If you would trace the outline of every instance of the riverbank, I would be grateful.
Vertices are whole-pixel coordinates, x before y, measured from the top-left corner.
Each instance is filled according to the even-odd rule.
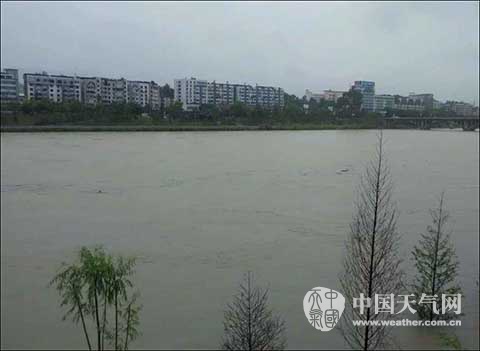
[[[0,132],[4,133],[13,132],[105,132],[126,132],[149,131],[244,131],[287,130],[326,130],[349,129],[374,129],[376,126],[365,124],[321,124],[317,125],[313,124],[290,124],[288,125],[262,125],[258,126],[238,125],[56,125],[34,126],[0,126]]]

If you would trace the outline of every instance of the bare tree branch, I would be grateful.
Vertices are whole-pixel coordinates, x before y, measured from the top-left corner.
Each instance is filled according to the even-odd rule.
[[[239,291],[234,297],[232,303],[228,304],[224,316],[224,333],[222,349],[227,350],[283,350],[286,344],[284,335],[285,331],[285,323],[280,317],[273,315],[273,313],[268,307],[268,291],[255,286],[253,280],[252,275],[249,271],[244,280],[239,287]]]
[[[352,320],[362,320],[367,321],[391,319],[396,316],[386,313],[374,313],[373,308],[375,294],[385,294],[398,293],[403,287],[402,281],[403,273],[400,268],[401,260],[398,255],[399,236],[396,230],[396,207],[392,200],[393,184],[384,151],[383,133],[379,132],[375,157],[368,163],[364,174],[361,179],[355,204],[355,213],[350,228],[350,232],[346,242],[346,253],[343,264],[343,270],[340,280],[347,303],[340,327],[342,334],[349,345],[355,349],[371,350],[386,347],[390,342],[390,329],[386,326],[353,326]],[[353,298],[359,298],[361,293],[371,300],[371,307],[366,307],[366,313],[361,315],[359,310],[353,308]]]

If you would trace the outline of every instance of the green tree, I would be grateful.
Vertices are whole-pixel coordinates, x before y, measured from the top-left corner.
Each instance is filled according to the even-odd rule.
[[[244,104],[240,102],[236,102],[230,106],[229,110],[232,116],[236,119],[243,119],[247,117],[248,117],[250,111],[248,107]]]
[[[344,93],[342,97],[337,100],[336,107],[340,116],[344,118],[361,117],[361,113],[362,95],[358,90],[350,89],[348,92]]]
[[[75,262],[68,264],[63,264],[61,269],[49,283],[55,287],[61,296],[61,306],[68,308],[63,319],[71,315],[75,323],[81,322],[84,335],[89,349],[93,349],[85,321],[88,317],[94,322],[98,350],[105,350],[105,339],[109,340],[115,350],[126,350],[129,344],[138,334],[138,327],[139,321],[138,316],[141,306],[137,306],[137,294],[130,295],[130,289],[133,285],[130,279],[136,259],[108,255],[102,247],[96,247],[92,249],[82,247]],[[115,323],[112,331],[108,329],[108,317],[112,308],[113,310]],[[123,340],[121,344],[119,334],[123,335]]]
[[[174,89],[172,88],[167,84],[166,84],[160,88],[161,90],[161,96],[163,97],[167,97],[173,99],[174,97]]]
[[[81,322],[84,334],[89,350],[92,349],[90,340],[85,321],[86,317],[90,312],[88,308],[88,304],[84,301],[83,282],[83,273],[77,264],[72,264],[68,265],[64,264],[63,270],[56,275],[49,285],[55,285],[61,297],[61,307],[66,307],[67,310],[62,319],[66,320],[70,315],[75,323]]]
[[[166,112],[169,119],[177,119],[183,116],[183,106],[182,102],[178,101],[176,101],[166,108]]]
[[[440,196],[438,207],[429,211],[432,219],[432,224],[428,226],[425,234],[422,234],[418,245],[415,246],[412,252],[413,257],[417,271],[416,279],[413,285],[417,301],[419,301],[423,294],[436,297],[436,305],[441,308],[441,294],[461,294],[461,290],[459,285],[455,283],[458,272],[459,262],[456,256],[454,246],[450,239],[450,232],[447,231],[446,227],[449,217],[449,213],[444,207],[444,191]],[[417,310],[420,318],[424,320],[452,319],[455,315],[452,311],[436,314],[433,309],[433,304],[426,303],[424,304],[419,304]]]

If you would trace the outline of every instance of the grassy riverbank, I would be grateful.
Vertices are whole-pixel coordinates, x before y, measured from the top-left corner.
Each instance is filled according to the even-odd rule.
[[[25,126],[0,126],[0,132],[93,132],[97,131],[102,132],[110,131],[117,132],[150,131],[240,131],[273,130],[325,130],[348,129],[369,129],[376,128],[375,124],[365,123],[357,123],[353,124],[299,124],[277,125],[262,125],[258,126],[244,125],[197,125],[193,124],[161,125],[59,125]]]

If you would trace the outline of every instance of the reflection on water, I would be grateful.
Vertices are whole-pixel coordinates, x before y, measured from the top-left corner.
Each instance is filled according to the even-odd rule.
[[[317,285],[339,290],[338,276],[346,235],[352,215],[354,190],[365,163],[372,155],[376,138],[374,131],[259,132],[146,133],[102,133],[4,134],[1,139],[2,316],[2,348],[84,348],[82,334],[70,323],[62,322],[57,295],[45,286],[60,264],[82,245],[104,244],[109,250],[140,256],[136,278],[144,308],[141,315],[142,335],[134,346],[140,348],[217,348],[222,334],[222,312],[245,271],[251,270],[270,288],[272,305],[286,320],[290,348],[346,348],[338,329],[325,334],[310,327],[303,314],[302,300],[306,292]],[[453,237],[461,263],[460,279],[465,295],[463,327],[455,329],[465,347],[478,348],[478,290],[475,284],[478,274],[478,133],[455,131],[399,131],[385,131],[388,154],[395,182],[395,196],[400,214],[399,223],[407,272],[411,273],[410,251],[429,222],[428,208],[434,205],[439,192],[445,190],[452,221]],[[438,348],[437,328],[396,328],[397,340],[403,348]]]

